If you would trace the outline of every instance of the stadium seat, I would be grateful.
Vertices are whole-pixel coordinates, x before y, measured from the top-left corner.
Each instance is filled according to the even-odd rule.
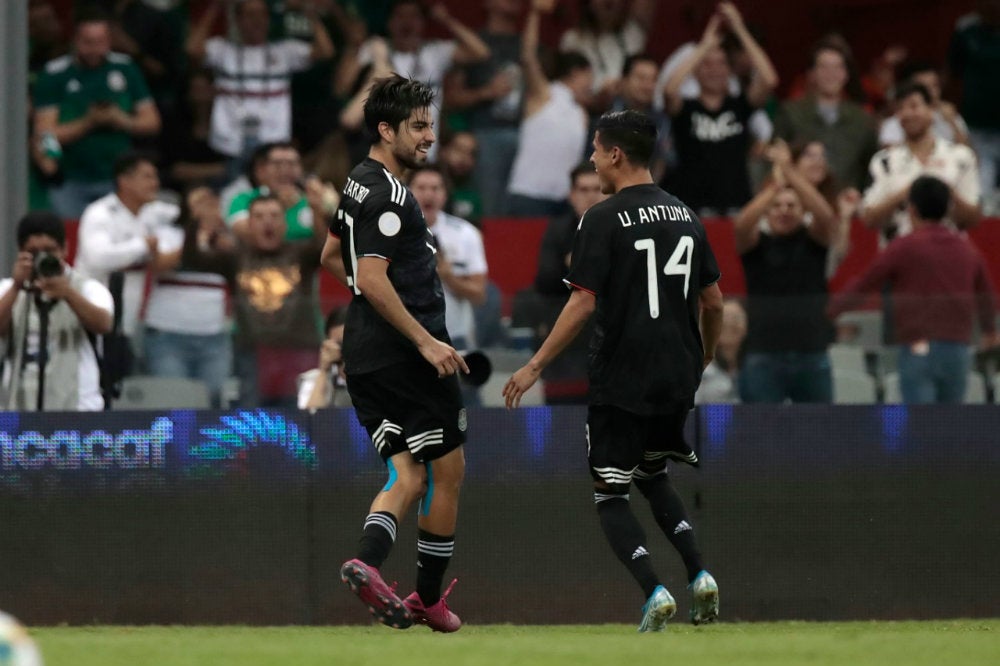
[[[185,378],[177,378],[146,376],[134,376],[123,379],[121,397],[113,403],[113,408],[123,410],[192,409],[206,409],[210,407],[210,397],[208,388],[204,382]]]
[[[834,343],[828,348],[828,352],[830,359],[832,368],[835,373],[839,370],[851,372],[856,372],[865,373],[867,369],[865,357],[865,351],[861,346],[841,343]]]
[[[872,404],[876,402],[876,387],[874,379],[863,370],[841,369],[834,366],[833,377],[834,404]]]
[[[855,334],[848,344],[861,347],[867,350],[873,350],[883,347],[883,315],[881,311],[875,310],[856,310],[846,312],[840,315],[836,321],[838,327],[850,328],[854,329]]]

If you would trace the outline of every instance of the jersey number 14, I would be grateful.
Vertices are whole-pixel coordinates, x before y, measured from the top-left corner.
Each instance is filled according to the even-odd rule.
[[[647,281],[648,299],[650,318],[658,319],[660,312],[659,285],[657,273],[657,263],[655,241],[651,239],[643,239],[633,242],[636,250],[646,253]],[[684,277],[683,293],[686,300],[689,290],[691,267],[691,262],[694,246],[694,239],[689,236],[682,236],[662,270],[666,276],[679,275]]]

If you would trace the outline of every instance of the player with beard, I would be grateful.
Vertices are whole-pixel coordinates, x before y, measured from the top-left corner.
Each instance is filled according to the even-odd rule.
[[[423,165],[435,140],[431,110],[434,94],[429,85],[395,75],[375,81],[364,105],[365,124],[373,141],[367,158],[351,171],[323,252],[323,265],[353,291],[344,334],[343,354],[349,392],[359,421],[366,427],[389,472],[388,481],[374,499],[364,525],[356,556],[342,565],[341,578],[381,623],[406,629],[416,621],[442,632],[458,631],[462,623],[445,602],[451,587],[441,594],[443,578],[453,552],[459,493],[463,477],[466,419],[456,374],[469,371],[465,361],[452,346],[445,327],[445,300],[437,271],[436,246],[417,201],[403,184],[405,171]],[[399,519],[419,499],[418,518],[418,565],[415,592],[401,600],[378,572],[393,546]]]
[[[607,112],[597,121],[592,160],[604,193],[614,195],[590,208],[579,222],[566,284],[573,290],[553,329],[531,360],[511,377],[503,391],[508,409],[516,406],[547,365],[567,347],[592,315],[596,315],[589,366],[590,390],[587,424],[588,460],[594,482],[594,499],[602,528],[613,550],[641,587],[646,601],[638,631],[660,631],[676,610],[676,603],[653,569],[644,531],[631,510],[629,490],[633,482],[647,500],[658,525],[684,561],[692,596],[691,620],[696,624],[713,621],[718,615],[718,585],[703,565],[682,500],[666,476],[668,458],[697,465],[697,456],[685,441],[682,431],[704,368],[713,359],[721,327],[723,300],[717,282],[721,275],[700,220],[684,203],[655,185],[648,167],[658,134],[651,118],[637,111]]]

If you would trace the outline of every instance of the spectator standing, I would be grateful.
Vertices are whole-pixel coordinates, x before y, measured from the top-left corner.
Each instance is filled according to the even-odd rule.
[[[309,18],[313,28],[313,42],[309,44],[290,39],[272,42],[267,39],[270,26],[269,10],[265,0],[242,0],[233,7],[236,38],[208,37],[226,4],[225,0],[214,0],[190,33],[185,46],[186,53],[195,65],[203,65],[215,71],[216,95],[212,113],[212,124],[209,142],[212,148],[230,158],[230,176],[235,178],[252,151],[260,143],[290,140],[292,117],[290,83],[292,73],[306,68],[312,62],[333,57],[333,45],[323,25],[310,9]]]
[[[482,208],[487,217],[503,213],[508,181],[518,145],[518,127],[521,118],[524,87],[520,61],[521,39],[519,24],[524,0],[486,0],[485,5],[487,13],[486,23],[479,35],[491,52],[487,60],[451,70],[445,80],[443,104],[451,110],[465,112],[468,120],[467,129],[472,132],[481,152],[474,174],[475,185],[482,199]],[[471,216],[458,214],[474,222]]]
[[[274,194],[263,194],[251,201],[245,236],[237,252],[235,299],[236,328],[235,343],[235,365],[240,384],[240,405],[244,407],[268,406],[294,406],[296,402],[295,376],[312,366],[315,351],[320,345],[320,312],[312,280],[318,267],[326,225],[316,225],[313,238],[308,241],[287,241],[285,212],[279,199]],[[320,196],[315,180],[310,182],[310,197],[316,201]]]
[[[440,153],[439,164],[445,176],[450,196],[445,210],[450,214],[468,220],[478,227],[483,211],[480,190],[475,186],[475,175],[480,148],[475,135],[471,132],[461,131],[452,134],[444,140]]]
[[[860,189],[864,186],[867,165],[878,146],[874,121],[860,105],[846,98],[845,91],[849,76],[848,65],[848,54],[835,39],[819,43],[813,50],[810,75],[812,87],[810,93],[803,98],[785,102],[780,108],[775,120],[775,136],[791,144],[819,140],[826,149],[831,169],[841,183]]]
[[[301,160],[297,149],[290,143],[278,142],[268,145],[264,151],[265,163],[259,174],[260,182],[254,189],[240,194],[233,199],[228,212],[226,222],[239,237],[246,237],[250,203],[260,196],[270,194],[278,198],[285,212],[287,240],[310,240],[315,234],[315,226],[323,217],[325,209],[334,210],[337,202],[320,202],[320,208],[312,207],[303,187],[303,174]],[[336,198],[335,191],[332,196]]]
[[[897,93],[897,116],[905,135],[905,142],[880,150],[871,160],[870,169],[872,184],[865,193],[861,213],[862,220],[869,226],[878,229],[882,247],[894,238],[908,234],[911,230],[911,217],[907,211],[908,196],[911,183],[920,175],[929,174],[937,176],[952,189],[951,210],[946,222],[962,230],[978,225],[981,215],[979,205],[980,192],[975,153],[967,146],[953,143],[935,136],[933,129],[934,120],[931,94],[921,84],[911,83],[900,87]]]
[[[144,356],[149,374],[166,377],[184,377],[203,381],[209,389],[213,405],[220,408],[223,385],[232,372],[232,341],[227,309],[227,300],[235,275],[235,240],[226,227],[220,212],[217,196],[207,187],[197,187],[186,194],[177,223],[184,233],[183,246],[174,252],[162,254],[157,266],[158,270],[151,285],[145,310]]]
[[[709,21],[698,47],[671,75],[664,89],[667,111],[671,114],[679,164],[675,189],[679,197],[695,210],[724,215],[739,208],[750,199],[751,193],[747,162],[752,142],[749,120],[755,110],[763,105],[777,84],[778,77],[768,57],[747,30],[738,11],[732,3],[723,2]],[[725,23],[742,43],[754,64],[756,74],[745,94],[732,95],[729,91],[731,71],[726,53],[721,46],[721,30]],[[685,100],[680,91],[684,80],[693,71],[699,85],[699,97]]]
[[[661,182],[668,170],[676,166],[676,154],[673,147],[670,118],[654,101],[658,68],[658,62],[651,56],[641,54],[628,57],[624,64],[619,92],[611,102],[610,111],[636,110],[644,113],[652,119],[657,129],[657,140],[656,147],[650,166],[650,170],[656,182]]]
[[[28,35],[29,51],[28,58],[29,80],[29,88],[33,90],[37,77],[47,63],[65,54],[69,49],[68,42],[64,35],[64,28],[51,0],[28,0]]]
[[[99,367],[91,337],[112,331],[113,298],[104,286],[72,269],[65,262],[65,229],[62,221],[50,212],[31,212],[21,219],[17,228],[18,253],[13,265],[12,276],[0,281],[0,339],[6,351],[0,386],[0,405],[7,411],[33,411],[40,408],[52,411],[99,411],[105,405],[101,394]],[[38,343],[44,339],[44,350]]]
[[[113,19],[111,25],[112,46],[115,51],[129,55],[141,70],[162,115],[167,116],[174,112],[177,92],[177,82],[181,74],[183,63],[183,52],[180,26],[174,13],[152,7],[141,0],[100,0]]]
[[[821,142],[815,141],[795,146],[791,149],[794,166],[824,198],[836,213],[837,225],[831,238],[828,256],[827,278],[832,277],[849,250],[851,223],[857,213],[861,197],[860,193],[853,187],[842,188],[836,178],[830,171],[826,156],[825,148]]]
[[[952,37],[948,57],[950,72],[962,82],[961,112],[969,127],[970,141],[980,160],[980,182],[989,215],[1000,213],[1000,191],[998,187],[998,166],[1000,162],[1000,114],[996,113],[1000,105],[1000,77],[996,76],[1000,68],[1000,3],[996,0],[978,0],[978,12],[959,23]]]
[[[209,144],[211,129],[211,115],[215,96],[213,79],[210,70],[198,69],[189,74],[186,87],[173,114],[167,119],[162,137],[162,156],[165,167],[168,185],[182,192],[203,184],[208,184],[218,188],[225,184],[226,168],[226,157],[212,148]]]
[[[648,30],[652,26],[656,10],[656,1],[650,0],[580,0],[580,26],[566,30],[563,34],[559,46],[562,52],[579,52],[590,62],[593,74],[593,94],[591,108],[599,113],[605,110],[613,97],[618,93],[626,58],[643,52],[646,46]]]
[[[556,0],[532,0],[524,31],[521,56],[526,85],[525,102],[517,152],[508,187],[509,195],[507,213],[522,216],[555,216],[567,210],[566,198],[569,193],[569,172],[578,164],[586,145],[588,126],[588,119],[583,103],[589,98],[593,74],[588,60],[578,53],[562,53],[558,55],[554,80],[547,80],[538,57],[538,49],[541,14],[551,12]]]
[[[155,199],[160,185],[157,170],[150,157],[139,153],[130,152],[119,157],[114,164],[115,190],[88,206],[81,217],[78,233],[78,245],[75,266],[80,273],[108,285],[112,273],[124,272],[123,291],[121,295],[122,331],[129,337],[136,335],[147,279],[147,271],[153,267],[160,254],[172,252],[183,245],[182,233],[173,225],[180,212],[178,206]]]
[[[443,211],[448,195],[446,181],[440,169],[428,164],[413,170],[408,185],[422,211],[429,230],[436,240],[438,274],[444,289],[446,321],[445,325],[454,347],[460,350],[476,349],[477,344],[473,308],[485,302],[488,270],[481,232],[467,221]]]
[[[111,28],[107,16],[94,10],[80,13],[75,25],[72,53],[48,62],[37,80],[34,92],[34,128],[39,138],[52,144],[53,154],[58,154],[63,182],[49,191],[52,209],[63,218],[78,218],[86,206],[114,189],[112,166],[118,156],[130,149],[134,137],[155,135],[161,128],[160,116],[140,71],[128,56],[111,51]]]
[[[960,403],[964,399],[971,362],[969,346],[972,340],[974,320],[978,319],[984,348],[998,344],[994,292],[985,262],[979,251],[964,237],[942,224],[949,207],[951,186],[934,176],[923,175],[914,180],[908,191],[907,207],[912,233],[891,243],[864,273],[833,299],[829,312],[834,316],[858,306],[866,295],[882,292],[887,286],[891,292],[895,341],[899,349],[898,362],[901,392],[905,403]]]
[[[934,116],[932,129],[935,135],[952,143],[969,144],[968,127],[954,105],[942,98],[941,78],[938,69],[928,62],[915,61],[904,64],[900,69],[898,80],[900,84],[915,83],[923,85],[931,95],[931,104]],[[893,114],[883,121],[880,128],[879,141],[882,146],[894,145],[905,141],[905,135],[897,115]],[[894,93],[894,98],[898,103],[898,93]]]
[[[823,197],[792,164],[790,150],[783,144],[777,144],[768,152],[773,164],[772,179],[734,220],[735,246],[740,255],[746,276],[748,328],[745,344],[746,353],[739,380],[742,401],[750,403],[809,402],[832,402],[832,376],[827,347],[832,338],[832,329],[825,315],[827,300],[827,253],[836,225],[835,212]],[[807,225],[807,212],[812,218]]]
[[[399,0],[392,7],[388,22],[388,48],[392,71],[406,77],[421,81],[430,85],[439,99],[446,72],[453,66],[486,60],[490,55],[490,49],[475,32],[453,17],[442,2],[433,3],[429,13],[430,17],[447,29],[454,39],[442,40],[425,40],[426,16],[424,7],[420,0]],[[341,64],[342,72],[337,75],[341,78],[355,79],[361,73],[361,69],[376,62],[380,48],[374,42],[383,41],[382,37],[374,37],[363,43],[355,58],[345,57]],[[436,127],[440,124],[440,108],[435,105],[433,120]],[[436,145],[429,156],[432,161],[436,158]],[[353,77],[346,74],[352,68],[356,72]]]

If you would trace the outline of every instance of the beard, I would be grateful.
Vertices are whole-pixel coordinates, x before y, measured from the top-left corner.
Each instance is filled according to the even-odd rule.
[[[399,163],[408,169],[416,169],[426,164],[428,158],[426,152],[419,152],[415,149],[412,151],[403,152],[399,151],[394,151],[394,156]]]

